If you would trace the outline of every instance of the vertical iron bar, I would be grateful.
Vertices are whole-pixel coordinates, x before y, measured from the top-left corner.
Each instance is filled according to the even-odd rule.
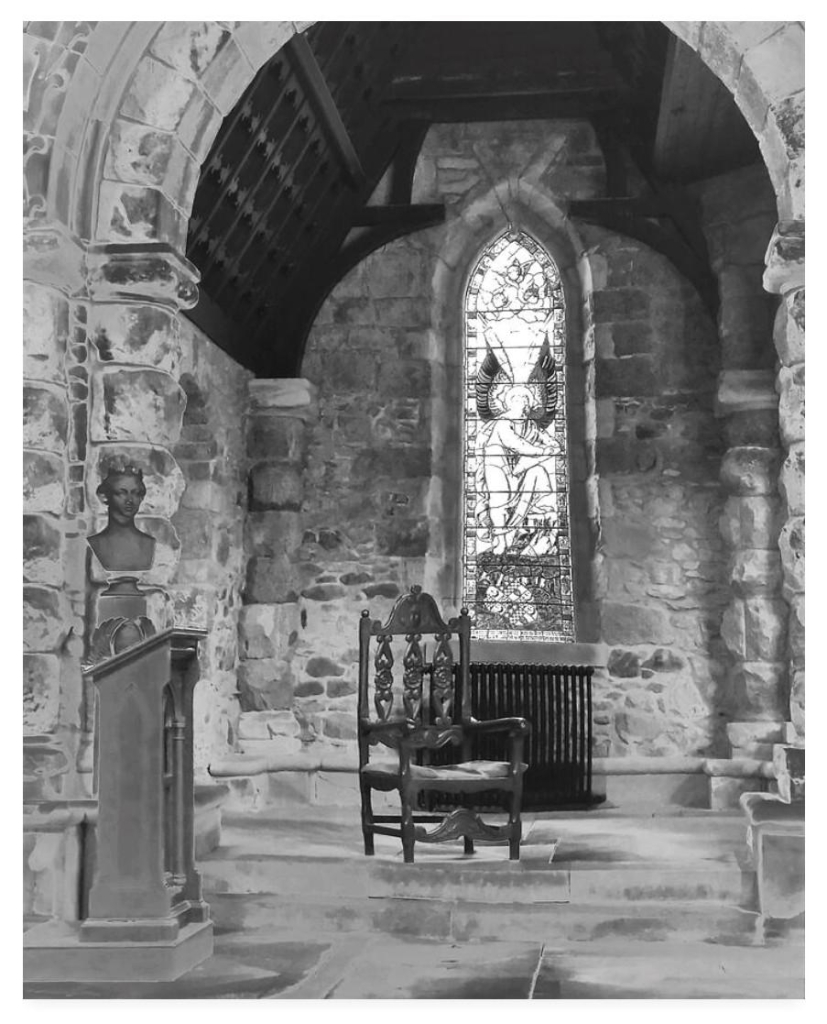
[[[564,686],[563,690],[564,702],[564,720],[565,724],[564,733],[564,745],[566,768],[566,798],[570,798],[571,786],[571,719],[570,696],[570,673],[569,666],[564,666]]]
[[[548,779],[549,773],[549,758],[548,754],[549,738],[549,728],[547,710],[547,673],[541,666],[535,670],[535,686],[537,694],[537,704],[538,712],[536,716],[537,725],[542,732],[538,739],[542,744],[542,749],[538,751],[538,761],[542,766],[542,776],[544,780]],[[548,789],[548,783],[544,781],[544,790]],[[542,798],[548,798],[545,790]]]
[[[590,668],[585,670],[586,674],[585,679],[585,691],[588,698],[589,696],[589,716],[586,720],[586,727],[587,731],[586,738],[585,754],[586,772],[585,776],[586,782],[586,796],[592,799],[592,677],[594,670]]]
[[[554,703],[555,717],[554,735],[555,743],[554,759],[557,766],[557,777],[555,781],[555,798],[559,800],[563,776],[563,670],[558,666],[555,671]]]

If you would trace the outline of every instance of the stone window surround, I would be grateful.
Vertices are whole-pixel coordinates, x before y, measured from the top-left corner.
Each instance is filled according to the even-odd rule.
[[[455,553],[461,550],[462,522],[462,474],[464,299],[468,281],[483,252],[505,230],[525,231],[544,247],[559,268],[566,301],[567,361],[566,407],[570,472],[570,518],[577,643],[562,644],[513,641],[475,641],[475,658],[482,660],[564,663],[586,659],[592,663],[604,662],[595,646],[599,639],[599,622],[592,580],[598,533],[597,487],[588,484],[594,477],[594,437],[587,427],[595,422],[594,375],[587,372],[593,356],[589,265],[570,222],[549,195],[540,193],[520,180],[505,182],[463,211],[447,230],[432,283],[435,371],[433,375],[432,428],[433,474],[429,505],[431,541],[425,569],[425,589],[441,594],[447,607],[459,607],[462,600],[462,567]]]

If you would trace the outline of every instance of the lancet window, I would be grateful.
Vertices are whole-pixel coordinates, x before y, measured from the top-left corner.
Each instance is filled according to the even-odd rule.
[[[471,275],[465,300],[464,437],[464,529],[463,596],[474,621],[474,635],[480,639],[564,642],[574,640],[566,411],[566,315],[564,291],[558,268],[547,252],[528,234],[511,232],[496,239],[483,253]]]

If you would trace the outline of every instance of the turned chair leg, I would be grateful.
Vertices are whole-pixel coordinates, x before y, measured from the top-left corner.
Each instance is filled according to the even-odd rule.
[[[520,846],[522,834],[521,811],[522,792],[512,794],[512,798],[509,815],[510,834],[509,843],[509,860],[520,860]]]
[[[360,787],[361,791],[362,811],[362,826],[365,854],[369,856],[373,856],[375,851],[374,848],[373,818],[371,794],[370,786],[361,781]]]
[[[402,801],[401,820],[401,835],[404,863],[414,863],[414,849],[415,837],[413,817],[413,808],[411,802],[403,797]]]

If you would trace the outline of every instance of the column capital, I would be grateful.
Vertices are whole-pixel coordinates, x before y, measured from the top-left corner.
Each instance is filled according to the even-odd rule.
[[[142,243],[126,244],[105,243],[90,245],[87,254],[87,284],[89,299],[108,302],[127,301],[145,301],[167,305],[179,310],[192,309],[197,303],[200,274],[193,264],[166,243]]]
[[[248,381],[249,411],[251,415],[267,415],[300,418],[306,421],[314,420],[318,417],[317,386],[304,378],[259,378]]]

